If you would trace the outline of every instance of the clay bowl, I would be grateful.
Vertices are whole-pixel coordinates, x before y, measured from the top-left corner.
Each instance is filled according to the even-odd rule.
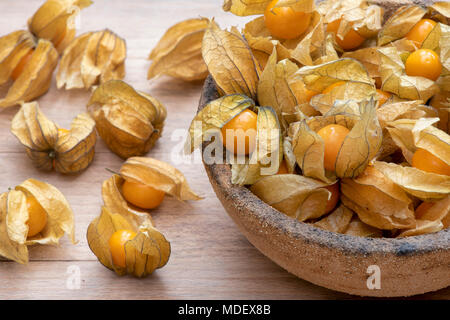
[[[338,291],[363,296],[394,297],[415,295],[437,290],[450,286],[450,228],[437,233],[400,239],[378,239],[357,237],[329,232],[291,218],[278,211],[261,200],[245,187],[231,184],[231,172],[229,164],[217,164],[209,165],[204,163],[211,184],[217,196],[230,216],[244,235],[256,248],[273,261],[291,273],[314,284]],[[199,105],[199,111],[208,103],[219,96],[213,79],[209,76],[205,82]],[[368,289],[367,281],[372,272],[367,273],[370,265],[379,266],[381,277],[381,289]]]

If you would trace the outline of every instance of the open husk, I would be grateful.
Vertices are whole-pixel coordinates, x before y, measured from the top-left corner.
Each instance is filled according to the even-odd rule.
[[[5,97],[0,100],[0,108],[10,107],[25,102],[31,101],[47,92],[50,86],[53,72],[56,67],[58,60],[58,54],[51,42],[43,39],[37,40],[27,31],[17,31],[0,38],[0,86],[6,83],[10,80],[14,70],[26,55],[31,54],[29,61],[24,66],[20,74],[11,84]]]
[[[110,80],[95,89],[87,105],[87,110],[95,121],[97,130],[100,136],[114,153],[125,159],[134,156],[138,156],[146,154],[154,145],[161,135],[167,113],[166,108],[155,98],[147,94],[137,91],[126,83],[120,80]]]
[[[156,229],[149,218],[136,217],[132,214],[128,215],[124,215],[120,213],[112,212],[103,206],[100,216],[94,219],[90,224],[87,231],[87,239],[90,248],[104,266],[114,271],[119,275],[131,274],[140,278],[152,274],[154,270],[163,267],[169,260],[171,248],[170,243],[161,232]],[[125,243],[125,249],[126,267],[123,268],[114,264],[108,244],[109,240],[114,232],[122,229],[135,231],[137,235],[132,239]]]
[[[65,49],[75,36],[75,19],[80,10],[91,5],[93,1],[89,0],[47,0],[34,14],[28,21],[29,30],[37,37],[51,41],[60,53]]]
[[[56,76],[57,86],[59,88],[65,87],[67,89],[81,88],[88,89],[95,85],[103,84],[109,80],[116,79],[123,79],[125,75],[126,44],[124,40],[110,30],[106,29],[98,32],[89,32],[81,35],[71,42],[69,46],[64,50]]]
[[[57,245],[61,237],[66,233],[74,245],[76,243],[74,233],[74,221],[73,212],[63,194],[55,187],[47,183],[32,179],[28,179],[16,187],[16,188],[0,195],[0,255],[8,259],[24,264],[28,262],[28,250],[27,246],[36,244],[47,245]],[[27,223],[29,216],[27,205],[27,197],[34,197],[47,214],[47,223],[44,229],[38,234],[32,237],[27,236],[29,229]]]
[[[205,79],[208,74],[206,65],[203,60],[201,50],[204,33],[209,24],[209,20],[205,18],[197,18],[182,21],[169,28],[152,51],[149,57],[152,63],[148,71],[148,80],[163,74],[187,81],[200,80]]]
[[[74,119],[68,132],[62,132],[55,123],[47,118],[41,111],[36,101],[29,103],[25,103],[14,117],[11,124],[11,131],[25,147],[27,154],[35,167],[44,170],[50,170],[54,169],[61,173],[67,174],[79,172],[87,168],[92,161],[95,153],[96,136],[95,129],[95,121],[86,113],[80,114]]]

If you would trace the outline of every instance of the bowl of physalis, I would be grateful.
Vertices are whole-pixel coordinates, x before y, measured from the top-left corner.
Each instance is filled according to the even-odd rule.
[[[315,284],[338,291],[364,296],[392,297],[409,296],[438,290],[450,286],[450,143],[449,126],[450,90],[450,3],[425,1],[421,4],[404,1],[329,0],[316,3],[307,0],[243,1],[226,0],[223,9],[239,16],[256,15],[243,29],[222,29],[213,19],[204,33],[202,55],[210,74],[205,82],[198,112],[191,124],[185,150],[188,154],[199,147],[212,186],[228,213],[248,240],[266,256],[291,273]]]

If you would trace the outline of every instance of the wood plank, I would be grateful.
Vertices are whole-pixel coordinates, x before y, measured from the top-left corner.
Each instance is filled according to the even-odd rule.
[[[18,107],[0,111],[0,191],[4,191],[31,177],[46,181],[56,186],[65,194],[75,213],[77,245],[71,245],[65,237],[59,247],[34,246],[30,250],[31,262],[25,266],[0,260],[0,299],[180,299],[350,299],[354,297],[328,290],[299,279],[283,270],[256,250],[237,229],[215,196],[198,157],[191,162],[178,164],[175,149],[179,148],[182,139],[172,135],[178,132],[185,132],[196,110],[202,84],[185,82],[165,77],[150,81],[145,80],[150,63],[146,59],[150,51],[168,27],[185,18],[201,16],[213,17],[223,26],[242,25],[252,18],[240,18],[221,11],[222,0],[96,0],[92,6],[82,11],[79,33],[108,27],[127,40],[128,54],[126,63],[127,75],[125,80],[140,90],[148,92],[161,100],[168,109],[168,117],[163,136],[148,156],[174,163],[183,171],[192,187],[206,198],[202,201],[185,204],[169,198],[153,214],[156,224],[172,243],[172,255],[168,265],[151,276],[141,280],[130,277],[119,277],[102,266],[88,248],[85,235],[88,224],[101,211],[101,182],[111,176],[104,168],[119,170],[122,160],[110,152],[100,139],[97,145],[95,161],[85,172],[75,176],[64,176],[54,172],[46,173],[33,168],[20,145],[9,131],[10,122]],[[49,92],[38,100],[43,111],[61,126],[68,127],[72,119],[84,110],[90,93],[82,90],[66,91],[57,89],[54,82]],[[41,0],[0,1],[0,36],[26,26],[26,21],[41,4]],[[79,266],[81,273],[81,288],[77,290],[66,289],[67,269],[71,266]],[[428,298],[450,298],[450,288],[424,296]]]

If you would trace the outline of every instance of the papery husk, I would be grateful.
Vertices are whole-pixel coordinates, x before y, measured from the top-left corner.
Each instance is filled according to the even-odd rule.
[[[405,71],[405,67],[398,50],[394,47],[386,47],[378,49],[381,61],[380,70],[382,83],[381,90],[393,93],[402,98],[412,100],[419,100],[426,101],[436,93],[439,92],[439,88],[434,81],[423,77],[411,76],[406,75]]]
[[[231,168],[232,174],[231,180],[233,184],[244,185],[251,185],[264,176],[276,174],[283,157],[282,136],[280,126],[276,112],[270,107],[257,107],[257,125],[255,143],[256,149],[247,160],[245,164],[237,164],[233,163]]]
[[[103,84],[109,80],[116,79],[123,79],[125,75],[126,44],[124,40],[110,30],[106,29],[102,31],[90,32],[81,35],[71,42],[69,46],[64,50],[56,76],[56,82],[59,89],[63,87],[67,89],[81,88],[88,89],[95,85]]]
[[[337,60],[314,66],[306,66],[301,68],[296,72],[295,77],[303,80],[307,88],[314,91],[321,92],[329,86],[339,81],[351,81],[358,82],[373,86],[373,81],[364,66],[357,60],[350,58],[342,58]]]
[[[355,179],[341,179],[341,199],[344,205],[345,205],[357,213],[359,218],[365,223],[376,228],[386,230],[401,229],[413,227],[415,219],[413,202],[404,191],[386,176],[385,176],[374,167],[368,166],[362,174]]]
[[[446,228],[449,226],[446,221],[447,221],[449,216],[450,216],[450,195],[447,196],[433,203],[434,204],[419,217],[418,215],[417,218],[421,220],[434,221],[440,221],[445,222],[442,227]]]
[[[47,0],[34,14],[28,21],[28,25],[29,29],[36,37],[46,39],[52,42],[55,46],[57,50],[61,53],[73,39],[76,33],[75,26],[75,19],[81,9],[88,7],[92,4],[92,0]]]
[[[206,138],[206,135],[210,133],[217,132],[228,122],[248,108],[253,108],[255,104],[253,100],[246,96],[241,94],[233,94],[231,95],[227,95],[212,101],[206,105],[203,109],[198,112],[192,121],[189,130],[189,135],[186,140],[184,148],[185,153],[188,154],[192,153],[195,149],[199,147]]]
[[[14,117],[11,124],[11,131],[26,148],[27,154],[36,168],[47,170],[52,170],[53,168],[57,171],[64,174],[80,172],[89,166],[93,159],[95,151],[96,136],[95,129],[95,122],[88,114],[84,113],[77,116],[73,121],[69,133],[65,134],[59,134],[57,125],[46,117],[40,110],[37,102],[33,102],[23,104],[20,110]]]
[[[34,49],[30,59],[18,77],[9,88],[5,97],[0,100],[0,108],[10,107],[21,103],[30,101],[42,95],[47,92],[50,86],[53,72],[58,62],[58,54],[51,42],[41,39],[34,47],[32,44],[32,36],[24,32],[25,33],[17,33],[1,38],[0,43],[0,70],[0,83],[5,83],[10,77],[13,71],[23,57],[28,53],[30,49]]]
[[[151,158],[137,157],[131,157],[122,166],[120,170],[120,174],[125,180],[146,185],[158,190],[163,191],[167,194],[176,198],[181,201],[190,200],[198,200],[203,199],[191,189],[182,173],[168,163]]]
[[[430,106],[434,107],[437,110],[440,120],[437,127],[447,133],[450,133],[450,92],[441,92],[434,95],[430,102]]]
[[[126,83],[120,80],[111,80],[95,88],[87,105],[87,110],[95,121],[97,130],[100,136],[105,142],[109,149],[124,159],[134,156],[140,156],[145,154],[151,149],[162,134],[165,119],[167,115],[167,110],[157,99],[147,94],[137,91]]]
[[[287,169],[288,173],[294,173],[295,171],[296,163],[296,159],[294,154],[290,137],[286,136],[283,140],[283,158],[286,164]]]
[[[326,205],[331,193],[323,187],[330,185],[320,181],[295,174],[283,174],[264,177],[259,180],[249,188],[253,193],[266,203],[271,206],[290,217],[302,221],[319,218],[325,214]]]
[[[219,92],[223,95],[241,93],[246,95],[251,98],[256,99],[257,86],[261,72],[259,64],[255,58],[248,44],[236,28],[232,28],[231,32],[225,30],[221,30],[215,22],[211,21],[204,35],[202,47],[202,55],[209,72],[214,79]]]
[[[383,9],[376,5],[370,3],[370,1],[362,0],[330,0],[321,2],[316,9],[324,16],[324,22],[329,23],[339,19],[341,19],[340,25],[336,35],[342,39],[352,28],[356,30],[365,38],[369,38],[377,34],[377,32],[382,28]]]
[[[357,60],[364,66],[368,73],[371,78],[381,77],[379,67],[381,63],[380,57],[376,47],[370,47],[366,48],[359,49],[354,51],[344,52],[342,56],[344,58],[352,58]]]
[[[26,197],[33,196],[47,213],[48,219],[46,227],[37,235],[27,239],[26,244],[29,245],[36,244],[51,245],[55,245],[59,243],[59,240],[65,233],[74,245],[77,241],[75,239],[75,229],[73,212],[69,204],[63,194],[55,187],[47,183],[32,179],[28,179],[16,187],[16,190],[23,192]]]
[[[422,101],[418,100],[411,101],[404,101],[392,103],[386,103],[378,107],[376,112],[381,126],[384,129],[388,124],[390,122],[401,119],[412,119],[429,118],[433,118],[438,115],[436,110],[432,107],[422,104]]]
[[[408,193],[424,201],[441,199],[450,193],[450,176],[436,174],[423,171],[413,167],[403,166],[393,163],[389,163],[378,161],[374,161],[374,167],[403,189]]]
[[[381,145],[382,138],[381,131],[376,115],[375,106],[375,100],[372,100],[358,104],[351,101],[338,103],[325,115],[302,121],[291,126],[289,135],[292,139],[293,150],[296,157],[297,161],[305,176],[312,177],[330,183],[334,181],[336,177],[345,178],[353,178],[359,175],[376,155]],[[316,133],[322,128],[330,124],[338,124],[347,127],[350,131],[345,139],[337,156],[335,167],[335,172],[326,172],[324,166],[324,140]]]
[[[434,233],[439,231],[443,229],[443,225],[441,221],[437,221],[419,220],[419,219],[415,221],[415,227],[410,229],[404,230],[398,234],[397,238],[412,236],[422,235],[423,234]]]
[[[331,213],[317,222],[313,223],[313,225],[319,228],[329,231],[339,233],[344,233],[348,228],[354,214],[354,212],[342,204],[338,207]]]
[[[439,21],[448,25],[450,22],[450,3],[445,1],[441,1],[443,2],[438,2],[434,3],[428,7],[428,11],[432,14],[432,18],[435,19],[439,20]]]
[[[264,14],[265,9],[272,0],[224,0],[223,7],[223,11],[229,11],[234,14],[240,16],[244,16],[260,14]],[[315,8],[313,0],[280,0],[274,7],[292,7],[295,11],[308,12],[312,12]]]
[[[201,50],[203,37],[206,29],[209,23],[209,19],[203,18],[185,20],[176,24],[167,30],[150,54],[149,59],[153,60],[148,72],[148,80],[163,74],[187,81],[200,80],[205,79],[208,74],[207,67],[203,60]]]
[[[408,32],[412,29],[417,22],[419,22],[426,13],[426,10],[421,7],[417,6],[403,6],[396,10],[389,19],[385,22],[383,27],[378,34],[378,38],[377,42],[378,46],[382,46],[389,43],[399,39],[405,37]]]
[[[104,266],[114,271],[119,275],[131,274],[139,278],[152,274],[154,270],[163,267],[169,260],[171,248],[169,243],[161,232],[153,227],[149,219],[137,223],[133,215],[123,215],[120,213],[114,213],[103,206],[100,216],[94,219],[88,227],[87,236],[88,243],[90,248]],[[126,268],[114,265],[109,247],[109,240],[113,233],[122,229],[131,230],[137,233],[136,237],[124,243],[126,256]]]
[[[15,261],[19,263],[24,264],[28,263],[28,251],[27,247],[23,242],[21,243],[13,240],[9,237],[8,228],[8,198],[10,193],[8,192],[0,194],[0,256],[1,256],[9,260]],[[23,201],[23,194],[17,195],[22,198],[20,201]]]
[[[344,234],[353,236],[366,237],[377,238],[382,237],[382,230],[379,229],[366,224],[360,220],[357,216],[354,216],[344,233]]]

